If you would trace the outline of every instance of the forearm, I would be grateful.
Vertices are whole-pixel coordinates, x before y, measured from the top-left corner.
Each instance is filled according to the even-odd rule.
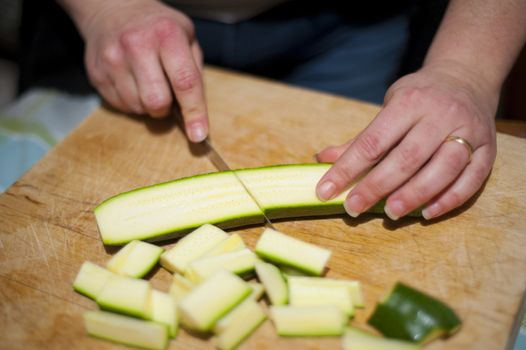
[[[498,93],[522,46],[526,39],[526,0],[452,0],[427,56],[423,66],[433,65],[454,66],[459,67],[473,77],[477,84],[486,84],[487,88]]]

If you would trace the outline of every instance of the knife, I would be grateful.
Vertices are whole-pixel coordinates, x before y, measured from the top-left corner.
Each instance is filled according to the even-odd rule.
[[[265,213],[264,209],[257,199],[235,171],[231,169],[224,159],[216,149],[213,145],[208,137],[201,143],[205,148],[206,152],[209,159],[219,171],[230,171],[233,173],[237,180],[243,187],[245,191],[260,210],[262,212],[265,222],[265,226],[275,230],[275,228],[271,221]]]
[[[229,171],[233,173],[236,179],[242,186],[245,191],[262,213],[263,217],[265,221],[265,226],[274,230],[276,230],[272,222],[265,213],[264,209],[253,194],[241,179],[234,169],[233,171],[213,145],[209,137],[208,137],[199,144],[203,146],[205,151],[208,158],[216,168],[220,171]],[[181,115],[177,108],[173,108],[173,114],[175,118],[177,124],[181,129],[185,133],[185,128],[182,116]]]

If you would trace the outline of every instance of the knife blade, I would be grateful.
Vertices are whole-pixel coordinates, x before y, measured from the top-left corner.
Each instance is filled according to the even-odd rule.
[[[275,228],[272,223],[272,222],[265,213],[264,209],[257,199],[250,190],[241,179],[234,169],[233,171],[213,145],[208,137],[202,142],[202,144],[206,150],[207,155],[209,159],[219,171],[231,171],[234,175],[239,183],[241,184],[245,191],[260,210],[262,212],[265,222],[265,226],[275,230]]]

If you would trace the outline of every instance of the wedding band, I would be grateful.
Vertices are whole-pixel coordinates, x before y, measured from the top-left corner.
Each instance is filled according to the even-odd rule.
[[[469,161],[471,161],[471,158],[474,150],[472,145],[465,139],[459,136],[451,135],[444,140],[444,143],[450,141],[454,141],[461,144],[465,147],[468,152],[469,156]]]

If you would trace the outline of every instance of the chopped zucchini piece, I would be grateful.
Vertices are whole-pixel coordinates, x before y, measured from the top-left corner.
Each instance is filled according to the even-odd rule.
[[[84,262],[79,271],[73,284],[74,290],[90,298],[95,300],[100,293],[106,283],[110,277],[115,274],[91,262],[88,261]]]
[[[172,284],[171,284],[169,293],[176,303],[178,303],[196,286],[193,282],[181,275],[176,272],[173,276]]]
[[[384,338],[368,334],[359,330],[352,328],[348,328],[345,333],[342,339],[343,350],[420,350],[421,346],[406,341]]]
[[[245,275],[254,270],[254,264],[257,260],[257,256],[252,251],[247,248],[221,255],[203,258],[194,261],[188,266],[186,277],[195,283],[199,283],[221,269],[233,272],[238,275]]]
[[[165,252],[161,256],[161,265],[169,271],[174,272],[185,273],[189,263],[199,258],[222,241],[228,238],[228,235],[224,231],[217,227],[209,224],[205,224],[191,233],[179,240],[177,244]]]
[[[265,314],[257,302],[251,299],[246,299],[216,323],[213,331],[217,334],[216,339],[217,347],[222,350],[228,350],[236,348],[240,343],[248,337],[263,323],[266,318]]]
[[[244,249],[246,246],[243,240],[239,234],[232,234],[226,239],[220,242],[210,250],[205,253],[201,258],[216,256]]]
[[[168,327],[170,337],[174,338],[176,336],[178,329],[178,321],[177,308],[174,300],[169,294],[158,291],[159,290],[152,289],[150,307],[151,305],[150,316],[151,320],[157,322],[164,324]]]
[[[287,304],[288,300],[288,294],[287,285],[281,273],[277,267],[271,264],[266,263],[259,261],[261,262],[256,262],[255,267],[258,278],[263,284],[270,301],[274,305],[282,305]]]
[[[141,278],[151,271],[158,261],[164,249],[161,247],[145,242],[134,240],[125,246],[116,254],[110,260],[107,265],[107,269],[121,275],[136,278]]]
[[[351,298],[354,307],[364,307],[364,303],[362,291],[360,282],[355,280],[340,280],[328,278],[310,277],[292,276],[287,279],[297,286],[309,286],[313,288],[320,288],[343,287],[347,289]]]
[[[179,304],[179,308],[181,316],[181,322],[190,329],[205,332],[211,330],[217,321],[247,297],[251,292],[250,286],[240,278],[229,271],[221,270],[215,274],[201,284],[195,287]]]
[[[272,262],[293,267],[294,268],[318,276],[322,274],[331,255],[331,251],[289,236],[269,228],[266,228],[257,243],[256,248],[256,253],[263,258]]]
[[[451,335],[457,331],[461,326],[461,322],[452,309],[442,302],[428,295],[401,283],[397,283],[385,299],[379,303],[368,321],[369,324],[374,327],[387,337],[411,341],[418,343],[426,343],[438,337]]]
[[[347,316],[343,313],[339,307],[332,305],[325,305],[321,306],[317,305],[315,306],[270,306],[271,318],[272,318],[278,334],[282,336],[339,336],[343,334],[347,320]]]
[[[103,311],[91,311],[84,314],[85,327],[88,334],[96,337],[131,346],[140,347],[146,349],[159,350],[166,349],[168,342],[168,332],[166,326],[155,322],[147,321]]]
[[[99,294],[96,300],[97,304],[103,309],[133,316],[146,319],[149,317],[149,305],[151,294],[151,286],[146,280],[137,279],[115,275],[110,277]]]
[[[257,282],[251,281],[247,283],[252,289],[252,291],[248,298],[250,298],[256,301],[260,299],[262,299],[261,298],[265,292],[265,290],[262,284]]]
[[[346,315],[350,317],[354,315],[354,308],[348,288],[344,285],[330,285],[312,282],[309,277],[291,277],[288,279],[289,293],[289,299],[290,305],[302,306],[305,305],[334,305],[340,308]]]

